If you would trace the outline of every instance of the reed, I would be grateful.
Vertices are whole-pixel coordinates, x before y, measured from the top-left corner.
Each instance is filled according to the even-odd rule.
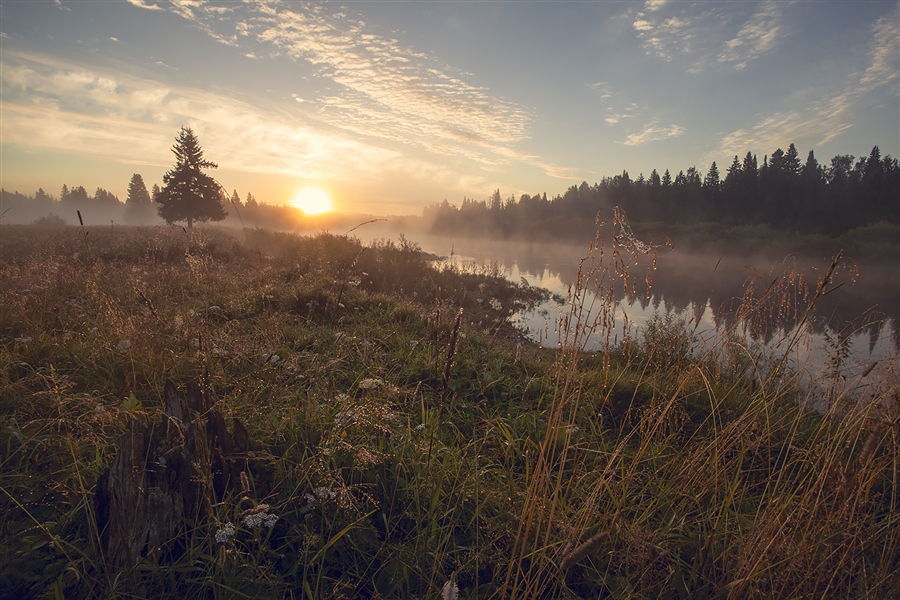
[[[701,333],[694,319],[661,314],[640,331],[613,331],[617,298],[642,295],[652,282],[655,245],[639,242],[620,210],[599,226],[559,317],[567,333],[557,350],[521,343],[508,321],[518,308],[547,299],[536,290],[480,271],[432,264],[408,239],[363,244],[353,238],[323,234],[305,237],[248,229],[240,237],[216,228],[197,228],[191,238],[165,228],[88,228],[92,245],[86,254],[81,228],[2,227],[0,251],[0,588],[23,597],[152,597],[177,596],[283,598],[596,598],[601,597],[744,598],[895,597],[900,590],[900,357],[896,354],[845,379],[833,375],[841,357],[821,373],[804,373],[753,339],[783,339],[783,347],[802,348],[819,300],[849,273],[839,261],[819,282],[804,282],[788,262],[753,278],[716,335]],[[232,478],[213,490],[206,519],[156,548],[145,548],[133,567],[116,566],[103,555],[94,498],[99,477],[113,463],[128,423],[160,423],[166,380],[201,383],[237,447],[218,468]],[[603,352],[586,350],[597,339],[606,342]]]

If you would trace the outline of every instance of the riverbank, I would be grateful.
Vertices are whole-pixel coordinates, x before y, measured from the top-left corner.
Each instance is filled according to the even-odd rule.
[[[343,236],[200,230],[190,239],[179,230],[154,228],[4,228],[0,237],[0,466],[0,511],[4,515],[0,554],[0,587],[28,598],[56,593],[70,597],[164,596],[433,598],[458,588],[460,598],[645,596],[745,598],[892,595],[900,591],[900,487],[896,424],[900,410],[896,359],[848,393],[823,380],[807,393],[772,357],[724,335],[704,356],[693,356],[685,323],[660,320],[637,342],[603,353],[580,353],[580,340],[607,327],[601,302],[588,307],[581,292],[598,274],[590,260],[579,270],[564,317],[577,326],[559,351],[524,343],[511,334],[510,316],[547,296],[541,290],[480,272],[432,266],[413,241],[363,243]],[[195,515],[173,513],[176,525],[169,536],[142,534],[129,561],[109,554],[112,523],[131,523],[99,510],[95,492],[135,424],[172,423],[167,380],[186,399],[197,381],[210,404],[202,413],[181,415],[181,430],[222,417],[228,443],[209,441],[222,463],[194,456],[211,480],[196,479]],[[157,473],[166,466],[158,459],[133,471]],[[817,401],[828,407],[823,415],[804,408]]]
[[[677,246],[683,246],[693,251],[708,252],[732,256],[759,256],[777,260],[792,255],[833,257],[842,249],[845,257],[873,262],[895,263],[900,257],[900,225],[882,223],[854,229],[838,236],[805,234],[789,231],[777,230],[765,225],[729,227],[713,223],[703,223],[690,225],[661,223],[632,223],[633,231],[641,239],[663,244],[668,237]]]

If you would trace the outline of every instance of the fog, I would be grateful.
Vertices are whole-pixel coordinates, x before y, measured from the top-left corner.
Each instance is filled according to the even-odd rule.
[[[604,282],[612,286],[617,303],[614,341],[620,341],[625,334],[639,337],[642,328],[654,314],[672,314],[683,318],[701,337],[712,338],[734,322],[736,309],[750,286],[758,299],[777,281],[785,283],[766,305],[770,310],[752,323],[737,323],[737,330],[750,342],[758,342],[778,354],[798,325],[820,282],[831,266],[833,257],[804,257],[793,255],[778,260],[757,256],[744,257],[660,247],[656,249],[656,269],[648,256],[627,265],[631,283],[626,294],[622,279],[613,275]],[[839,263],[825,294],[818,298],[803,331],[802,342],[792,349],[792,367],[814,373],[826,367],[829,351],[843,342],[851,352],[843,367],[848,375],[865,371],[873,362],[882,362],[900,347],[900,265],[859,261],[846,258]],[[566,298],[578,275],[579,264],[589,253],[588,244],[528,243],[430,235],[418,229],[392,228],[390,222],[364,226],[352,233],[364,241],[404,237],[439,258],[438,265],[467,270],[485,271],[547,289]],[[532,339],[552,348],[557,345],[561,336],[556,326],[565,307],[551,302],[532,312],[518,315],[518,324],[529,331]],[[600,336],[588,343],[588,349],[601,349],[607,338]],[[611,247],[605,247],[604,264],[610,264]]]

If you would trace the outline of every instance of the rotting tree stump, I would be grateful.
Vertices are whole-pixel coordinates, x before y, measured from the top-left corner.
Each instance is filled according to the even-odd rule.
[[[246,469],[250,441],[246,428],[235,417],[232,434],[228,432],[223,417],[214,407],[207,393],[194,382],[188,383],[185,397],[181,396],[173,383],[167,380],[164,387],[165,413],[161,422],[155,424],[131,420],[121,438],[118,452],[111,465],[98,480],[95,497],[95,514],[100,538],[99,557],[108,567],[129,569],[152,553],[157,560],[176,557],[182,552],[190,533],[203,524],[209,514],[213,496],[219,499],[238,484],[240,472]]]

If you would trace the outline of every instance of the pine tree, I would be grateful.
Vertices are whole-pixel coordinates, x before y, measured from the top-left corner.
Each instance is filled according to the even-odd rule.
[[[211,177],[202,172],[202,169],[217,168],[216,164],[203,158],[203,153],[196,136],[191,129],[183,126],[172,150],[176,157],[176,166],[163,176],[164,187],[155,199],[159,204],[158,214],[169,224],[180,221],[186,221],[190,232],[194,221],[204,222],[209,220],[222,221],[227,214],[224,208],[222,186]]]
[[[125,220],[129,223],[140,223],[148,220],[151,215],[152,199],[144,181],[140,174],[134,173],[128,185],[125,207]]]

